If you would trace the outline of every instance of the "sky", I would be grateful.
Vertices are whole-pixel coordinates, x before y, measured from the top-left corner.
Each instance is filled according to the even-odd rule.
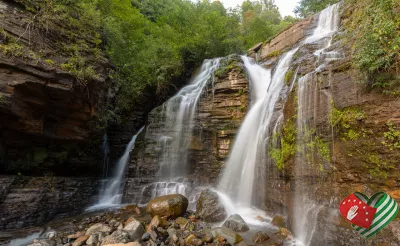
[[[282,16],[283,17],[289,15],[295,16],[294,15],[293,10],[299,0],[275,0],[275,3],[278,7]],[[220,0],[224,5],[226,8],[231,7],[235,7],[243,2],[243,0]]]

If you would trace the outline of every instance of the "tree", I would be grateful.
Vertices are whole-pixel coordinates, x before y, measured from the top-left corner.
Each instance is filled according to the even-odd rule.
[[[304,18],[312,14],[314,14],[321,11],[327,7],[329,5],[334,4],[340,1],[341,0],[301,0],[298,5],[299,6],[295,7],[294,13],[298,16]]]

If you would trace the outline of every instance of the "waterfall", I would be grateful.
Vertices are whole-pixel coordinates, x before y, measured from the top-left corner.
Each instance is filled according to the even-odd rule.
[[[277,66],[275,74],[271,78],[271,69],[266,69],[252,61],[246,57],[242,57],[249,76],[251,91],[251,107],[244,120],[241,126],[230,154],[224,171],[218,187],[219,190],[229,195],[234,202],[241,206],[252,206],[254,185],[256,173],[258,163],[264,162],[265,156],[266,138],[270,130],[270,126],[274,109],[284,83],[284,76],[289,66],[292,57],[297,50],[297,48],[285,54],[280,60]],[[258,186],[262,186],[262,180],[256,180]]]
[[[298,45],[281,56],[274,71],[272,78],[271,75],[271,70],[262,67],[249,58],[245,57],[242,58],[246,68],[250,82],[251,98],[251,107],[244,120],[237,135],[218,186],[218,190],[227,195],[235,206],[241,208],[252,206],[257,206],[254,201],[255,197],[255,191],[262,194],[265,180],[264,174],[268,168],[265,167],[268,159],[265,153],[268,153],[269,141],[270,137],[278,130],[283,118],[283,111],[280,103],[277,103],[287,91],[284,81],[284,77],[290,66],[294,55],[302,45],[319,41],[324,43],[324,48],[318,51],[318,55],[322,54],[326,48],[330,46],[331,40],[326,38],[330,37],[336,32],[339,25],[338,4],[327,7],[318,16],[318,24],[311,35],[307,37]],[[305,85],[306,78],[299,79],[300,83],[299,93],[301,93],[301,100],[307,101],[307,92]],[[330,53],[324,56],[333,59],[338,56],[334,53]],[[316,205],[312,211],[319,211]],[[296,214],[300,217],[304,215]],[[294,207],[302,205],[298,204]],[[300,226],[304,228],[304,224]]]
[[[320,171],[325,169],[326,160],[315,154],[315,150],[310,148],[310,143],[315,143],[321,141],[317,135],[315,119],[317,118],[318,92],[320,88],[315,75],[325,67],[328,62],[334,60],[342,58],[342,56],[339,52],[333,51],[325,52],[331,45],[332,35],[338,30],[339,24],[339,4],[335,4],[322,11],[319,15],[318,25],[312,36],[308,37],[305,42],[313,42],[327,37],[322,48],[314,53],[318,57],[317,68],[313,71],[299,78],[297,94],[298,102],[297,119],[296,123],[297,129],[296,144],[297,148],[295,160],[294,174],[295,186],[295,194],[293,206],[294,221],[293,226],[294,233],[298,241],[304,245],[308,245],[312,242],[314,234],[316,230],[318,214],[323,206],[317,204],[313,199],[306,194],[310,193],[309,188],[301,182],[310,178],[321,176]],[[329,100],[326,107],[330,107]],[[315,166],[316,162],[320,165]]]
[[[204,89],[209,81],[213,79],[213,72],[219,67],[219,59],[215,59],[211,60],[205,60],[198,74],[192,79],[191,83],[180,90],[177,94],[162,105],[163,110],[161,119],[165,122],[164,129],[158,129],[162,131],[159,137],[159,144],[161,156],[159,160],[160,168],[160,176],[162,180],[166,180],[177,177],[184,176],[187,172],[187,162],[189,141],[191,138],[194,125],[194,121],[197,110],[198,103]],[[151,127],[148,131],[152,131]]]
[[[115,171],[114,175],[107,183],[105,188],[101,192],[99,201],[94,205],[88,208],[87,210],[91,210],[115,206],[121,204],[123,189],[124,179],[124,175],[126,168],[129,159],[130,153],[133,149],[138,135],[143,131],[144,127],[142,127],[131,139],[127,146],[126,146],[125,150],[123,154],[117,162]]]
[[[190,197],[190,183],[181,181],[180,183],[176,181],[186,176],[188,172],[188,154],[195,122],[199,101],[207,86],[211,86],[214,94],[214,72],[219,68],[220,58],[205,60],[197,73],[191,80],[189,84],[181,89],[177,94],[151,113],[155,116],[153,122],[149,122],[146,132],[146,137],[145,141],[149,143],[156,140],[156,148],[154,152],[159,153],[157,161],[159,166],[158,179],[159,182],[151,184],[143,188],[142,195],[137,199],[139,204],[147,203],[148,200],[158,195],[165,195],[175,193],[180,193]],[[153,188],[152,192],[147,191]]]

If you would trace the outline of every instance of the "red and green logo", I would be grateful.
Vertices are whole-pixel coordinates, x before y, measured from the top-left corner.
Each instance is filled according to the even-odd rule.
[[[383,192],[377,193],[370,198],[363,194],[356,191],[355,193],[350,195],[343,200],[340,205],[340,213],[349,221],[353,224],[353,226],[359,233],[367,238],[371,237],[385,227],[397,216],[399,209],[396,201],[387,194]]]

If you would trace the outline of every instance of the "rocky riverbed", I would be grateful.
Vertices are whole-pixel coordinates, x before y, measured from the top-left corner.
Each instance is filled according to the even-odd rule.
[[[79,216],[50,222],[45,229],[38,232],[33,229],[35,239],[27,237],[25,242],[12,240],[12,232],[8,240],[3,239],[3,244],[38,246],[75,246],[90,245],[94,246],[107,245],[111,246],[166,245],[255,245],[259,244],[266,245],[285,245],[292,241],[292,235],[286,227],[285,218],[276,215],[268,228],[256,227],[247,223],[239,214],[228,214],[221,205],[218,197],[212,190],[204,190],[200,196],[196,212],[188,210],[188,199],[182,195],[176,194],[158,197],[150,201],[146,207],[139,207],[134,204],[129,205],[109,211],[100,211],[84,214]],[[264,217],[258,216],[261,223]]]

